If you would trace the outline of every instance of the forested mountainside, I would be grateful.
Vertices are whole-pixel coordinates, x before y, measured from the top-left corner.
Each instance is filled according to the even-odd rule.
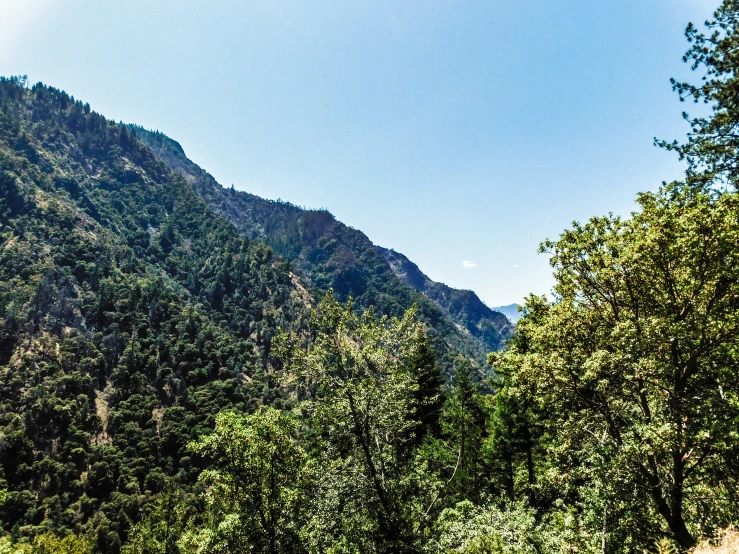
[[[739,1],[725,0],[702,32],[690,24],[685,60],[702,71],[698,84],[673,82],[680,97],[710,104],[710,116],[691,118],[687,142],[661,142],[688,162],[685,178],[638,195],[638,210],[624,218],[609,213],[572,226],[541,245],[554,271],[553,298],[529,295],[507,348],[489,355],[490,378],[480,387],[478,366],[467,357],[456,355],[451,379],[445,379],[432,344],[447,348],[446,364],[456,346],[471,344],[443,310],[398,278],[382,255],[362,234],[349,232],[330,216],[223,190],[166,137],[111,122],[61,91],[40,84],[28,89],[23,78],[0,79],[0,554],[412,554],[675,554],[734,553],[739,539],[739,317],[739,106]],[[290,257],[286,262],[254,237],[269,237]],[[378,309],[340,301],[353,293],[365,303],[378,300]],[[384,274],[395,280],[386,288],[375,281]],[[322,288],[344,283],[337,294]],[[415,298],[420,308],[402,311]],[[300,269],[309,287],[290,269]],[[282,231],[269,234],[270,220]]]
[[[399,316],[416,303],[419,317],[433,329],[432,338],[435,348],[442,356],[447,374],[453,364],[452,353],[461,351],[474,358],[484,367],[486,353],[500,349],[512,333],[512,326],[499,314],[494,314],[481,303],[474,293],[455,290],[440,284],[423,290],[399,276],[385,254],[385,250],[374,245],[365,234],[338,221],[326,210],[307,210],[285,202],[270,201],[248,193],[222,187],[211,175],[187,158],[180,144],[161,133],[148,131],[132,124],[131,129],[177,172],[181,173],[212,209],[227,218],[246,236],[267,243],[279,254],[290,261],[294,270],[313,288],[323,292],[331,288],[341,302],[352,296],[357,307],[364,310],[372,305],[378,314]]]
[[[449,375],[459,351],[481,358],[485,348],[467,333],[460,332],[439,308],[396,278],[365,235],[339,224],[327,212],[311,212],[223,190],[206,175],[200,182],[154,153],[128,126],[113,123],[62,91],[40,84],[28,88],[22,78],[0,79],[0,525],[11,541],[84,536],[95,551],[117,553],[143,517],[177,490],[177,509],[203,522],[206,482],[198,480],[210,457],[199,453],[193,442],[210,434],[221,412],[271,414],[292,408],[313,376],[288,384],[283,369],[290,356],[275,354],[274,339],[282,332],[296,349],[320,338],[315,329],[331,329],[335,318],[315,320],[316,293],[337,284],[337,298],[354,296],[373,310],[357,320],[356,311],[338,316],[365,328],[382,315],[396,315],[409,322],[381,340],[383,349],[398,341],[393,363],[403,359],[402,404],[416,415],[417,424],[398,419],[400,436],[410,446],[431,431],[439,434],[444,362]],[[286,236],[270,232],[269,212],[288,214],[274,223],[298,233],[315,233],[298,254],[313,285],[307,288],[284,260],[256,238]],[[221,216],[228,208],[272,210],[251,221],[236,210],[242,229]],[[392,398],[395,389],[371,386],[377,402]],[[466,365],[461,373],[470,382],[480,380],[479,369]],[[245,233],[243,222],[261,221],[267,229]],[[217,205],[207,193],[237,200]],[[327,306],[341,315],[341,309],[330,294]],[[409,454],[395,444],[398,464]],[[177,144],[159,135],[177,153]],[[405,312],[417,303],[416,316]],[[431,342],[444,353],[438,359]],[[336,234],[336,246],[325,245]]]
[[[406,256],[391,249],[379,247],[380,251],[385,259],[390,265],[394,273],[403,281],[433,301],[459,326],[463,328],[483,343],[488,351],[498,351],[502,345],[502,339],[512,336],[514,327],[510,320],[503,314],[495,311],[485,305],[473,291],[455,289],[444,284],[433,281],[420,270],[417,265],[410,261]]]
[[[285,263],[274,257],[271,248],[242,236],[232,224],[215,214],[182,178],[161,161],[125,127],[111,123],[88,106],[55,89],[41,85],[26,90],[21,79],[0,80],[0,491],[0,519],[3,531],[18,537],[39,528],[61,533],[72,531],[92,536],[101,551],[115,552],[148,498],[160,492],[169,478],[186,488],[194,486],[202,465],[185,449],[188,442],[213,426],[216,413],[228,407],[251,411],[264,404],[282,405],[282,394],[276,385],[272,341],[279,328],[304,334],[310,298]]]

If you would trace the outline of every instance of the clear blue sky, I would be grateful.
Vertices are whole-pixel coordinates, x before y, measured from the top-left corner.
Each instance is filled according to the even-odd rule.
[[[519,301],[530,292],[547,293],[552,283],[547,259],[535,252],[541,240],[555,237],[573,221],[608,212],[627,214],[634,209],[635,193],[680,176],[681,169],[673,155],[652,146],[653,137],[679,138],[687,131],[680,115],[683,108],[670,88],[669,78],[689,75],[680,58],[687,46],[682,33],[688,21],[703,22],[718,3],[701,0],[493,0],[478,2],[393,1],[241,1],[137,0],[76,1],[0,0],[0,75],[23,74],[71,93],[108,117],[161,130],[181,143],[188,155],[225,185],[309,207],[326,207],[342,221],[365,232],[376,243],[405,253],[432,278],[456,287],[473,289],[491,306]]]

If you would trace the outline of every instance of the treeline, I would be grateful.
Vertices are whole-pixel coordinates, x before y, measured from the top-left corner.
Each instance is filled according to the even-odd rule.
[[[178,143],[160,133],[147,131],[137,125],[128,127],[174,170],[184,175],[210,208],[232,222],[243,235],[270,245],[278,255],[290,261],[292,268],[318,296],[332,288],[336,299],[345,302],[352,297],[356,309],[363,310],[371,306],[378,315],[401,317],[411,306],[416,305],[418,318],[427,324],[430,339],[441,361],[442,369],[447,377],[452,377],[455,354],[461,353],[472,358],[484,369],[487,353],[501,348],[512,333],[512,325],[501,314],[487,313],[480,301],[470,302],[470,293],[438,285],[445,290],[435,290],[436,294],[424,294],[416,287],[410,286],[397,276],[383,254],[383,248],[376,247],[362,231],[346,226],[325,210],[306,210],[288,203],[266,200],[248,193],[219,185],[211,175],[187,158]]]

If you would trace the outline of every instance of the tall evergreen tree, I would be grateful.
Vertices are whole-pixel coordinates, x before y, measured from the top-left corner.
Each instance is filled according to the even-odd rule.
[[[685,112],[683,116],[690,126],[687,142],[655,140],[656,144],[678,153],[680,157],[688,162],[687,179],[689,183],[702,186],[709,185],[726,186],[736,189],[739,185],[739,96],[739,0],[724,0],[714,14],[706,23],[706,30],[702,31],[691,22],[684,33],[691,46],[682,59],[693,68],[702,72],[700,82],[694,83],[672,79],[673,88],[679,95],[681,101],[689,100],[707,105],[711,110],[711,115],[694,117]]]

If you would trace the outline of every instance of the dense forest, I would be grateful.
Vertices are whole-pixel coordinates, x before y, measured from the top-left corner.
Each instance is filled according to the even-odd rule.
[[[106,119],[62,91],[18,77],[0,78],[0,553],[411,553],[660,553],[730,551],[739,543],[739,247],[739,1],[725,0],[703,30],[690,24],[685,61],[699,72],[699,84],[672,81],[679,98],[710,106],[708,117],[685,117],[691,129],[685,142],[655,141],[687,163],[684,179],[638,195],[639,210],[628,217],[594,217],[541,244],[550,257],[556,283],[550,297],[530,295],[514,333],[482,323],[495,319],[471,298],[437,286],[400,254],[375,248],[360,232],[341,226],[328,212],[312,212],[222,188],[166,136]],[[485,370],[478,366],[480,344],[494,344]]]

